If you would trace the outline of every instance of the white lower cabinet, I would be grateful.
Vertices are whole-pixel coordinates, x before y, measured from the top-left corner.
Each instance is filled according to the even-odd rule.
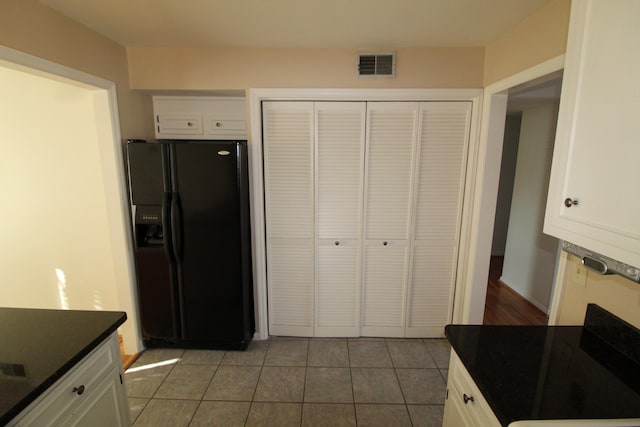
[[[122,376],[119,346],[116,331],[111,336],[90,353],[8,424],[8,426],[93,426],[102,427],[129,426],[131,423],[128,402]]]
[[[463,365],[456,353],[452,349],[451,354],[448,377],[447,392],[443,421],[443,427],[501,427],[500,423],[476,385],[468,372]]]

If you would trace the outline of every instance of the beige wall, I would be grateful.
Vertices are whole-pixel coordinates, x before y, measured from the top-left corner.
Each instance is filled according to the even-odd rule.
[[[487,45],[485,52],[484,77],[484,87],[538,64],[565,53],[570,11],[570,0],[554,0],[527,18],[518,25],[505,33]]]
[[[157,48],[127,48],[128,53],[131,87],[135,89],[168,90],[231,90],[256,88],[481,88],[483,80],[484,48],[410,48],[397,50],[396,78],[361,79],[357,77],[357,51],[334,49],[268,49],[246,48]]]
[[[0,251],[1,267],[0,300],[4,306],[93,310],[119,308],[103,179],[101,165],[93,91],[46,78],[0,66],[0,145],[3,155],[0,161],[0,190],[3,195],[3,207],[0,211],[0,223],[5,224],[0,231]]]
[[[142,138],[153,135],[152,126],[146,118],[152,115],[146,108],[141,95],[129,90],[126,51],[123,47],[80,24],[39,3],[35,0],[0,0],[0,45],[19,50],[116,83],[122,134],[123,138]]]
[[[505,251],[501,280],[510,287],[546,313],[549,307],[558,245],[558,240],[542,233],[555,133],[558,111],[557,102],[523,110],[522,116],[517,158]]]
[[[126,50],[122,46],[71,20],[34,0],[0,0],[0,45],[32,55],[116,83],[121,138],[148,138],[153,136],[150,105],[146,96],[129,89]],[[101,175],[103,186],[91,186],[93,192],[107,200],[100,207],[101,215],[107,218],[108,223],[105,231],[110,241],[96,240],[93,247],[85,250],[107,251],[101,255],[109,257],[103,261],[111,263],[112,271],[104,277],[115,276],[116,287],[112,289],[117,298],[117,306],[111,305],[111,297],[105,297],[103,307],[126,311],[130,320],[124,324],[120,330],[124,337],[125,350],[129,353],[140,350],[138,338],[132,280],[128,255],[127,232],[128,228],[126,190],[118,156],[122,154],[120,147],[114,147],[108,96],[106,90],[92,91],[92,113],[96,115],[94,122],[97,127],[99,160],[96,164],[87,152],[86,161]],[[57,239],[57,250],[73,254],[79,242],[61,237]],[[84,276],[81,281],[69,276],[76,286],[83,281],[84,286],[80,292],[77,287],[71,299],[83,298],[82,293],[94,289],[89,277]],[[46,126],[36,115],[30,125],[46,132]],[[76,170],[72,181],[84,182],[77,177],[84,177],[84,173]],[[29,166],[23,166],[26,174],[37,173],[38,167],[31,171]],[[83,229],[80,224],[77,229],[82,230],[85,238],[91,234],[91,230]],[[68,129],[73,126],[74,120],[63,122]],[[18,189],[26,194],[30,192],[27,186]],[[85,121],[79,116],[73,118],[80,123]],[[88,139],[80,148],[88,149]],[[73,205],[73,213],[83,208]],[[53,142],[49,145],[54,149],[57,142]],[[50,105],[49,110],[56,109],[55,105]],[[63,166],[58,172],[67,172]],[[70,304],[71,309],[78,306]]]
[[[559,315],[558,324],[567,325],[579,325],[583,324],[587,303],[595,303],[635,326],[640,328],[640,285],[619,276],[609,275],[603,276],[589,271],[581,265],[580,261],[576,256],[568,255],[568,261],[566,266],[564,280],[565,284],[564,295]],[[580,279],[580,275],[586,275],[586,281]]]

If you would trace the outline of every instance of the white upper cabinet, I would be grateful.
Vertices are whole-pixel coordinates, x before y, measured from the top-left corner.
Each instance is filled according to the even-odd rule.
[[[244,98],[232,97],[175,96],[153,96],[153,102],[155,135],[157,139],[208,139],[212,140],[247,139],[246,124],[246,110]]]
[[[640,178],[640,149],[638,113],[640,109],[640,53],[638,46],[640,39],[640,3],[636,0],[573,0],[558,123],[544,229],[546,233],[634,266],[640,266],[640,201],[637,188]]]

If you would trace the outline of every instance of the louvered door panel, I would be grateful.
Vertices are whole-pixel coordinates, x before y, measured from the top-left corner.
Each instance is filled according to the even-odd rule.
[[[408,308],[407,312],[406,337],[442,337],[444,333],[444,326],[451,321],[451,312],[456,266],[456,251],[457,247],[452,240],[430,240],[414,242],[411,264],[411,279],[409,285],[407,302]]]
[[[419,160],[416,200],[416,214],[414,238],[419,240],[430,238],[446,238],[457,239],[460,226],[460,218],[463,195],[470,121],[470,103],[466,102],[422,103],[420,111]]]
[[[268,246],[268,268],[269,312],[270,334],[275,335],[313,336],[313,272],[314,260],[313,241],[300,239],[270,239]]]
[[[360,282],[364,151],[364,129],[366,104],[359,102],[317,102],[315,106],[316,166],[316,277],[315,285],[316,299],[315,336],[359,336]]]
[[[365,243],[364,270],[364,278],[363,309],[361,335],[367,336],[403,337],[404,309],[404,296],[406,277],[407,242],[405,240],[391,241],[370,240]]]
[[[276,335],[292,335],[309,336],[313,335],[314,283],[314,185],[313,102],[277,102],[263,102],[263,133],[266,229],[267,235],[267,280],[269,308],[269,333]]]
[[[314,197],[313,156],[313,103],[304,102],[264,102],[263,107],[263,132],[265,183],[265,199],[268,237],[287,238],[313,238],[314,211],[313,206]]]
[[[360,238],[361,232],[362,193],[363,181],[365,103],[345,102],[322,102],[316,104],[316,180],[317,184],[316,199],[316,222],[318,238]]]
[[[455,284],[467,155],[469,136],[471,104],[467,102],[429,102],[420,104],[420,116],[417,177],[414,234],[413,238],[410,282],[408,287],[406,336],[443,336],[445,326],[451,319],[452,301]]]
[[[365,235],[367,239],[408,239],[409,230],[410,200],[412,196],[412,179],[416,121],[418,104],[409,102],[397,103],[368,103],[366,187],[365,204]]]
[[[316,317],[315,336],[359,336],[359,320],[360,262],[361,252],[359,240],[331,240],[319,240],[316,252]]]

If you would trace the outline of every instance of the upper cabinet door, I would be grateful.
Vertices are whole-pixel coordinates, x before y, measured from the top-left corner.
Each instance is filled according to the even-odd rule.
[[[571,17],[561,100],[544,229],[547,233],[632,265],[640,267],[640,199],[637,194],[637,186],[640,181],[640,145],[638,119],[640,108],[640,51],[637,44],[640,39],[640,3],[636,0],[585,0],[572,2]]]

